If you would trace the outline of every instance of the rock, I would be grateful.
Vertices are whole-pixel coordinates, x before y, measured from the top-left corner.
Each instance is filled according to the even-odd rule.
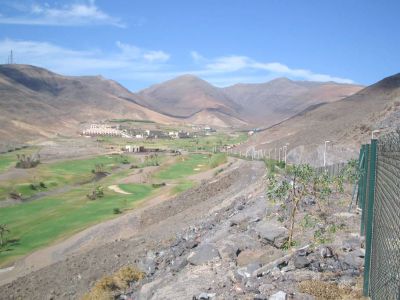
[[[186,259],[182,257],[178,257],[173,262],[172,260],[170,270],[173,272],[178,272],[184,268],[187,264],[188,263],[187,259]]]
[[[268,297],[265,295],[260,294],[256,294],[253,299],[254,300],[268,300]]]
[[[196,297],[195,295],[193,298],[195,300],[207,300],[214,299],[216,295],[215,293],[204,293],[204,292],[200,294]]]
[[[269,222],[263,221],[264,222],[260,222],[256,225],[255,230],[260,238],[269,243],[273,244],[276,248],[281,248],[287,240],[288,238],[288,230],[285,228],[274,224]]]
[[[352,251],[357,249],[361,247],[361,242],[359,238],[357,237],[353,237],[349,239],[343,241],[342,245],[342,249],[345,251]]]
[[[351,253],[354,253],[352,254],[358,257],[363,258],[365,257],[365,249],[358,249],[356,250],[355,250]]]
[[[222,241],[218,247],[218,250],[222,259],[225,260],[235,260],[236,258],[241,252],[238,247],[238,246],[234,244],[235,243],[229,240],[228,240],[226,241]]]
[[[261,277],[271,273],[276,270],[280,273],[280,269],[277,267],[283,264],[286,265],[290,259],[292,255],[293,254],[288,254],[273,261],[263,266],[257,270],[252,274],[254,274],[253,276]]]
[[[357,269],[361,268],[364,263],[364,260],[361,258],[356,255],[358,254],[352,253],[348,253],[343,259],[343,263],[349,267],[350,268]]]
[[[310,270],[314,272],[321,272],[322,270],[320,263],[321,262],[315,261],[313,262],[311,262],[308,268]]]
[[[260,281],[256,278],[250,278],[246,281],[245,286],[245,288],[247,292],[256,293],[258,293],[258,289],[260,284]]]
[[[320,255],[322,258],[326,258],[333,257],[333,251],[330,247],[322,245],[322,246],[319,247],[319,251]]]
[[[301,248],[296,251],[296,254],[300,256],[306,256],[310,253],[311,253],[310,249],[310,245],[306,245],[308,246],[305,246]]]
[[[253,275],[253,273],[261,267],[261,265],[257,263],[252,263],[244,267],[242,267],[237,269],[237,273],[242,279],[249,278]]]
[[[210,244],[206,244],[199,246],[196,248],[188,255],[187,260],[190,264],[195,265],[201,265],[213,260],[220,259],[220,255],[218,249],[214,246]]]
[[[237,257],[236,261],[238,266],[244,266],[249,264],[252,263],[260,262],[260,258],[264,253],[264,251],[260,250],[247,250],[241,251]]]
[[[272,295],[267,299],[269,300],[286,300],[287,298],[287,294],[285,292],[281,291],[278,292]]]
[[[259,290],[260,294],[269,294],[275,289],[275,285],[274,285],[270,283],[266,283],[261,285],[260,284]]]
[[[299,256],[299,255],[295,257],[293,262],[295,267],[295,268],[300,269],[304,268],[310,265],[310,261],[308,260],[306,256]]]

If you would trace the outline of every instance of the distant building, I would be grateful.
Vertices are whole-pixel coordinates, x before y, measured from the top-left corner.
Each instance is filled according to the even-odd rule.
[[[178,131],[178,136],[180,139],[185,138],[189,138],[191,137],[189,132],[181,131],[179,133]]]
[[[125,146],[125,150],[126,152],[135,153],[144,152],[144,148],[143,146],[131,145],[127,145]]]

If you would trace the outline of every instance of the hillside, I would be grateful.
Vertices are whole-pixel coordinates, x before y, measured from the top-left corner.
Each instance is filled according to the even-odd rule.
[[[358,85],[340,84],[332,82],[323,83],[317,82],[297,81],[293,81],[286,78],[279,78],[268,82],[260,84],[238,84],[225,88],[224,91],[230,98],[244,108],[242,114],[248,118],[252,118],[255,122],[264,125],[272,125],[290,117],[300,112],[310,106],[316,104],[332,102],[342,99],[359,91],[362,87]]]
[[[289,142],[289,157],[296,161],[305,161],[315,163],[321,163],[324,140],[331,141],[329,149],[332,154],[328,161],[334,162],[340,160],[344,160],[355,156],[359,145],[369,140],[373,130],[387,131],[392,130],[400,125],[399,119],[400,99],[400,74],[396,74],[363,89],[357,93],[342,100],[313,107],[308,109],[288,120],[259,133],[249,141],[249,145],[254,145],[261,149],[268,150],[281,147]]]
[[[25,140],[43,136],[50,136],[58,133],[75,132],[79,127],[79,123],[84,122],[114,118],[148,119],[159,122],[172,122],[171,118],[157,113],[135,103],[135,95],[130,92],[117,83],[99,76],[69,77],[56,74],[41,68],[25,65],[0,65],[0,134],[4,140]]]
[[[284,120],[300,112],[311,105],[339,100],[360,90],[363,87],[356,85],[341,84],[330,82],[326,83],[293,81],[286,78],[281,78],[260,84],[238,84],[225,88],[218,88],[192,75],[184,75],[141,91],[139,95],[139,103],[161,113],[176,117],[196,119],[199,123],[204,123],[208,120],[218,118],[217,113],[225,115],[225,119],[222,123],[245,125],[246,122],[252,125],[268,126]],[[239,119],[245,122],[238,122]]]
[[[161,113],[174,117],[181,118],[189,118],[197,120],[201,123],[207,123],[207,120],[215,118],[222,119],[218,116],[224,115],[225,119],[222,123],[235,124],[244,124],[245,122],[240,119],[240,113],[244,108],[231,100],[222,90],[195,76],[189,75],[184,75],[173,79],[150,87],[139,92],[139,103]]]
[[[35,66],[13,64],[0,66],[0,133],[5,141],[24,141],[61,134],[75,134],[81,123],[117,118],[144,119],[162,123],[182,123],[205,124],[217,127],[239,127],[266,126],[278,123],[293,116],[312,105],[335,101],[359,90],[360,86],[331,83],[301,82],[283,78],[262,84],[240,84],[226,88],[218,88],[192,75],[185,75],[153,86],[138,93],[133,93],[114,81],[98,76],[63,76]]]

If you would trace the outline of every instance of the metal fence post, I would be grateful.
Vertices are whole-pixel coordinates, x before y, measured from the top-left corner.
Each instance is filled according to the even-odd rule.
[[[368,190],[368,185],[369,165],[369,160],[370,156],[369,151],[370,146],[371,145],[367,144],[364,149],[364,164],[362,180],[362,185],[360,206],[362,210],[361,223],[361,228],[360,232],[361,236],[365,236],[365,218],[366,206]]]
[[[371,140],[369,160],[369,164],[368,192],[368,196],[367,203],[364,207],[367,211],[365,229],[366,242],[365,247],[366,252],[365,254],[364,277],[364,281],[363,292],[364,296],[369,297],[369,284],[370,272],[372,243],[373,227],[373,210],[374,206],[376,170],[377,150],[377,140],[375,139]]]

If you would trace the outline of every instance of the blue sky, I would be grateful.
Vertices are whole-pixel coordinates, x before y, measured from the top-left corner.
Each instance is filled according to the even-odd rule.
[[[133,1],[129,0],[23,1],[1,0],[0,13],[0,63],[6,63],[9,51],[13,49],[16,62],[37,65],[65,75],[99,75],[116,80],[133,91],[184,74],[191,73],[209,81],[216,86],[225,86],[241,82],[263,82],[282,76],[294,79],[369,84],[400,71],[400,24],[399,20],[400,0],[334,0],[329,1],[319,0],[203,0],[199,1],[177,0],[159,0]]]

